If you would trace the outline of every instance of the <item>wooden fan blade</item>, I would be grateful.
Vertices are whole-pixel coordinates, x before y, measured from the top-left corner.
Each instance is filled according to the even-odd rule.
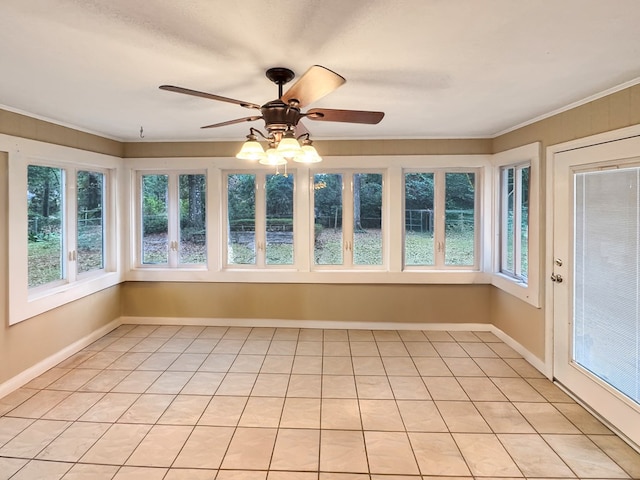
[[[347,81],[344,78],[336,73],[324,67],[318,65],[314,65],[307,70],[298,81],[291,86],[288,91],[283,94],[281,100],[288,104],[291,101],[297,101],[299,107],[303,107],[312,103],[318,100],[339,87]]]
[[[258,105],[250,102],[246,102],[221,96],[209,93],[203,92],[198,91],[177,86],[169,85],[161,85],[159,88],[163,90],[209,99],[230,103],[236,104],[246,108],[256,109],[260,110],[262,108]]]
[[[298,122],[295,127],[295,135],[296,137],[300,137],[302,135],[308,134],[310,133],[306,127],[302,122],[303,121],[298,121]]]
[[[204,126],[201,127],[202,129],[219,127],[236,124],[245,122],[249,122],[261,119],[264,118],[261,116],[253,116],[249,117],[246,117],[228,121],[218,123]]]
[[[318,108],[310,110],[306,113],[306,118],[317,121],[344,122],[349,123],[372,124],[377,124],[384,118],[384,112],[348,110],[330,109]]]

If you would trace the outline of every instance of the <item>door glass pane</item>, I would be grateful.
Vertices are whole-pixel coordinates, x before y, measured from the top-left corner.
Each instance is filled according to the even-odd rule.
[[[77,272],[81,273],[104,268],[104,174],[96,172],[80,171],[77,174]]]
[[[206,264],[206,178],[204,174],[181,174],[179,178],[180,238],[178,254],[180,264]]]
[[[445,265],[461,265],[470,266],[475,264],[474,256],[475,240],[475,173],[446,173],[445,180],[445,259]]]
[[[228,210],[228,242],[227,246],[228,252],[227,258],[228,264],[255,264],[256,260],[255,225],[255,174],[231,174],[227,176]]]
[[[405,265],[434,265],[434,173],[406,173],[405,178]]]
[[[640,320],[639,261],[640,241],[640,219],[639,168],[581,173],[575,174],[574,279],[573,338],[573,360],[636,402],[640,404]]]
[[[314,263],[318,265],[339,265],[343,263],[342,213],[342,174],[323,174],[314,174],[314,214],[315,218],[314,229],[315,234],[314,249]]]
[[[520,275],[524,280],[528,279],[528,249],[529,217],[529,207],[530,167],[526,166],[519,170],[521,189],[520,221],[521,225],[520,236]]]
[[[357,265],[382,265],[382,174],[353,174],[354,188],[354,227],[353,250],[353,263]]]
[[[294,263],[294,238],[293,231],[294,225],[293,221],[294,203],[294,175],[290,173],[286,175],[272,174],[266,175],[266,263],[270,265],[290,265]]]
[[[29,165],[27,173],[28,186],[27,190],[28,208],[28,287],[34,287],[56,281],[64,278],[63,263],[64,234],[63,229],[64,221],[63,217],[64,207],[64,173],[62,169],[43,166]]]
[[[168,175],[151,174],[142,176],[142,264],[167,264],[169,248],[168,231]]]

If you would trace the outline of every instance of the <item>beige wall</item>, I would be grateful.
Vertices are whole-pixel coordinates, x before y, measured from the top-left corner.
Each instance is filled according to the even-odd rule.
[[[371,285],[353,284],[259,284],[140,282],[129,282],[123,285],[122,293],[123,315],[136,317],[249,318],[295,320],[324,320],[337,321],[419,323],[490,323],[490,285],[409,285],[377,284]]]

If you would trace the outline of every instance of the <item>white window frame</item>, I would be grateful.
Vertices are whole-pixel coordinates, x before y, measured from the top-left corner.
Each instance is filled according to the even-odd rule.
[[[352,271],[388,271],[388,236],[388,222],[389,210],[386,204],[388,196],[386,191],[387,185],[387,170],[383,168],[374,169],[368,168],[325,169],[318,167],[311,169],[309,176],[310,192],[309,203],[310,207],[309,214],[311,219],[309,237],[309,260],[312,270],[317,271],[345,270]],[[381,221],[382,263],[373,265],[355,264],[353,258],[353,247],[355,230],[354,223],[354,179],[355,174],[377,174],[382,176],[382,200]],[[333,265],[315,264],[314,259],[315,252],[313,240],[315,236],[314,214],[315,204],[314,177],[317,174],[342,174],[342,247],[343,259],[342,263]]]
[[[118,183],[122,160],[116,157],[35,141],[0,135],[0,149],[8,151],[9,203],[11,207],[9,211],[9,270],[11,274],[9,285],[9,324],[12,325],[34,316],[114,285],[121,281],[121,264],[118,240],[119,234]],[[63,248],[63,270],[66,274],[64,279],[31,288],[28,287],[28,244],[26,238],[28,221],[27,182],[29,164],[64,169],[65,176],[64,222],[62,226],[65,233]],[[104,254],[104,268],[78,274],[73,254],[77,239],[77,218],[76,173],[81,170],[98,172],[104,174]]]
[[[492,159],[493,171],[493,238],[491,284],[539,309],[540,305],[540,264],[539,259],[540,237],[540,142],[533,143],[495,154]],[[503,188],[501,174],[504,167],[517,167],[526,165],[530,166],[529,179],[528,274],[526,282],[521,278],[502,272],[503,230],[502,225],[503,221],[502,216],[504,201]]]

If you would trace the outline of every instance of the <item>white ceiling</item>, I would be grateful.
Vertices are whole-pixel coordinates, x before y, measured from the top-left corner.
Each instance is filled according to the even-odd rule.
[[[348,83],[309,107],[384,111],[387,115],[378,126],[304,121],[314,139],[479,137],[491,136],[591,96],[640,78],[640,0],[1,0],[0,5],[0,107],[125,141],[139,141],[140,126],[144,127],[144,140],[243,140],[250,126],[261,127],[262,121],[201,131],[200,126],[255,114],[239,106],[158,90],[160,84],[172,84],[260,104],[277,98],[277,87],[264,76],[265,69],[278,65],[293,69],[299,77],[314,63],[328,67],[344,76]]]

